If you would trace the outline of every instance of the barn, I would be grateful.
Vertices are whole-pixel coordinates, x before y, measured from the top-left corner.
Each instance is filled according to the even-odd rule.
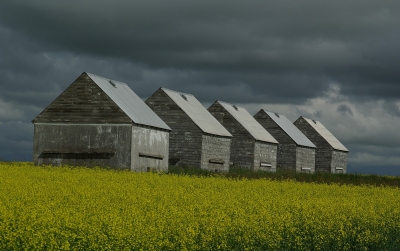
[[[347,169],[347,155],[349,151],[342,143],[330,133],[321,122],[300,116],[294,123],[294,124],[302,133],[308,137],[313,144],[317,146],[316,153],[316,161],[315,159],[316,171],[336,173],[346,173]]]
[[[170,134],[170,146],[169,150],[170,164],[178,166],[194,167],[217,172],[229,172],[231,135],[204,107],[193,95],[174,91],[164,88],[160,88],[150,97],[146,100],[146,104],[160,117],[161,117],[172,130]]]
[[[276,171],[277,151],[278,141],[260,125],[244,108],[220,101],[217,101],[209,107],[208,111],[233,135],[231,147],[231,160],[232,164],[231,168],[242,168],[257,171]]]
[[[267,111],[262,109],[253,116],[279,143],[277,158],[277,170],[290,170],[298,172],[315,172],[315,154],[316,146],[295,126],[284,115]]]
[[[128,169],[139,172],[151,170],[168,171],[169,128],[126,84],[84,72],[63,92],[32,121],[34,125],[34,142],[33,157],[35,165],[49,164],[53,165],[92,166],[108,167],[115,169]]]

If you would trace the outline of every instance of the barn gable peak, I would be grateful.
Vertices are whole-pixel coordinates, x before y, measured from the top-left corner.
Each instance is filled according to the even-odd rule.
[[[210,113],[195,97],[191,94],[170,90],[166,88],[159,88],[171,99],[203,132],[213,135],[228,137],[233,137]]]
[[[255,140],[266,142],[274,143],[278,144],[278,141],[264,128],[255,120],[247,110],[241,107],[218,100],[219,101],[215,101],[220,105],[240,124],[246,129]]]
[[[133,123],[167,130],[171,130],[125,83],[105,78],[89,73],[84,72],[62,93],[33,120],[32,123]]]
[[[333,149],[341,151],[348,152],[349,150],[334,136],[333,135],[321,122],[313,119],[307,118],[301,116],[298,120],[302,119],[308,123],[315,131],[317,133],[325,139]]]
[[[282,114],[277,113],[275,112],[267,111],[261,108],[260,112],[264,113],[272,119],[297,145],[308,147],[315,148],[317,147],[298,129],[287,117]]]
[[[114,102],[118,105],[133,122],[137,124],[159,128],[167,130],[171,130],[169,126],[151,110],[139,96],[130,89],[128,85],[122,82],[117,81],[101,77],[90,73],[86,73]]]

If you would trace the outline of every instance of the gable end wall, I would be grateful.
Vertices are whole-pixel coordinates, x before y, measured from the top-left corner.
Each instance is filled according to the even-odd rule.
[[[291,137],[273,120],[270,116],[261,110],[253,117],[278,141],[280,145],[287,144],[295,144],[295,143]]]
[[[93,166],[108,167],[118,169],[131,169],[131,154],[130,150],[131,144],[132,129],[132,124],[121,125],[105,124],[93,124],[89,125],[75,124],[42,124],[34,123],[34,140],[33,159],[35,165],[53,165],[57,166],[61,165],[82,166],[95,167]]]
[[[245,128],[227,111],[219,103],[215,103],[207,109],[233,136],[231,140],[230,161],[233,162],[233,166],[229,167],[232,169],[238,169],[243,168],[253,170],[254,168],[254,162],[255,140]]]
[[[169,134],[169,158],[175,166],[184,166],[201,168],[202,140],[203,133],[193,121],[163,90],[159,89],[144,102],[173,130]]]
[[[279,143],[277,151],[277,170],[290,170],[295,171],[296,167],[296,163],[297,145],[275,121],[267,114],[261,110],[253,116]]]
[[[79,77],[61,94],[47,107],[34,119],[34,123],[132,123],[131,119],[116,105],[114,101],[105,94],[102,89],[89,78],[87,74],[84,73]]]
[[[278,145],[277,154],[277,170],[288,170],[295,171],[296,169],[296,153],[297,145],[295,144],[286,144],[282,145],[280,144]]]
[[[315,130],[304,118],[300,117],[299,119],[294,122],[294,124],[312,143],[316,146],[315,155],[315,170],[323,172],[331,172],[332,155],[333,149],[329,143],[317,132]]]
[[[314,173],[315,171],[315,149],[305,147],[297,146],[296,151],[296,172],[303,172]]]

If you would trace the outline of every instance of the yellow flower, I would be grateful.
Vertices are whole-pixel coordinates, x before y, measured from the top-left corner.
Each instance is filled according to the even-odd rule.
[[[400,189],[363,186],[330,185],[285,181],[230,179],[217,176],[210,177],[149,173],[138,173],[98,169],[42,166],[37,167],[28,162],[4,163],[0,164],[0,250],[59,250],[225,250],[395,250],[400,248]]]

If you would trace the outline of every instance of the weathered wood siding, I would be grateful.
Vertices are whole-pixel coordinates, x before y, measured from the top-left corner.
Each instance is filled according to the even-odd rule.
[[[254,165],[253,170],[256,171],[265,171],[276,172],[277,164],[277,151],[278,145],[270,143],[258,141],[255,142],[254,153]],[[269,167],[262,165],[262,163],[272,165]]]
[[[207,134],[202,135],[202,147],[201,164],[201,168],[204,169],[215,172],[228,172],[230,165],[230,149],[231,139],[224,137],[220,137],[213,135]]]
[[[124,125],[90,124],[83,125],[77,124],[48,124],[34,123],[34,146],[33,157],[35,165],[49,164],[58,166],[63,164],[75,166],[94,166],[109,167],[117,169],[131,169],[131,152],[130,152],[132,133],[132,125],[128,124]]]
[[[234,163],[230,168],[234,169],[238,169],[243,168],[253,170],[254,168],[255,141],[255,140],[246,129],[228,112],[218,103],[214,103],[213,105],[208,108],[208,110],[233,136],[231,140],[230,161]]]
[[[169,132],[152,128],[147,128],[142,126],[134,125],[132,128],[132,135],[131,168],[132,171],[140,172],[144,172],[152,170],[168,172],[169,148]]]
[[[114,123],[132,123],[131,119],[116,105],[114,101],[109,98],[88,76],[85,72],[80,76],[57,98],[44,110],[38,116],[34,121],[36,123],[56,123],[54,122],[63,123]]]
[[[296,151],[296,172],[303,172],[314,173],[315,171],[315,149],[305,147],[297,146]]]
[[[255,113],[254,118],[278,141],[280,145],[285,144],[295,144],[295,143],[291,137],[289,137],[287,133],[283,130],[282,129],[270,116],[261,110],[256,114]]]
[[[347,152],[340,151],[336,150],[333,150],[332,153],[331,172],[334,173],[347,173]]]
[[[277,170],[291,170],[295,171],[296,163],[296,145],[294,141],[279,127],[277,123],[264,112],[260,111],[254,115],[254,118],[271,134],[279,143],[277,151]]]
[[[302,172],[301,167],[303,166],[311,168],[313,171],[315,168],[315,149],[298,146],[294,140],[266,113],[261,110],[253,117],[279,142],[278,148],[277,165],[277,170],[290,170],[298,172]]]
[[[169,158],[172,164],[176,163],[180,166],[201,167],[202,141],[203,132],[199,128],[190,118],[166,93],[159,89],[148,99],[145,102],[172,130],[169,135]]]
[[[277,161],[277,170],[289,170],[296,171],[297,145],[295,144],[279,144],[278,146]]]
[[[307,121],[301,117],[293,123],[316,147],[315,162],[315,171],[320,172],[332,172],[332,163],[333,149],[331,145],[317,132],[315,130]]]

